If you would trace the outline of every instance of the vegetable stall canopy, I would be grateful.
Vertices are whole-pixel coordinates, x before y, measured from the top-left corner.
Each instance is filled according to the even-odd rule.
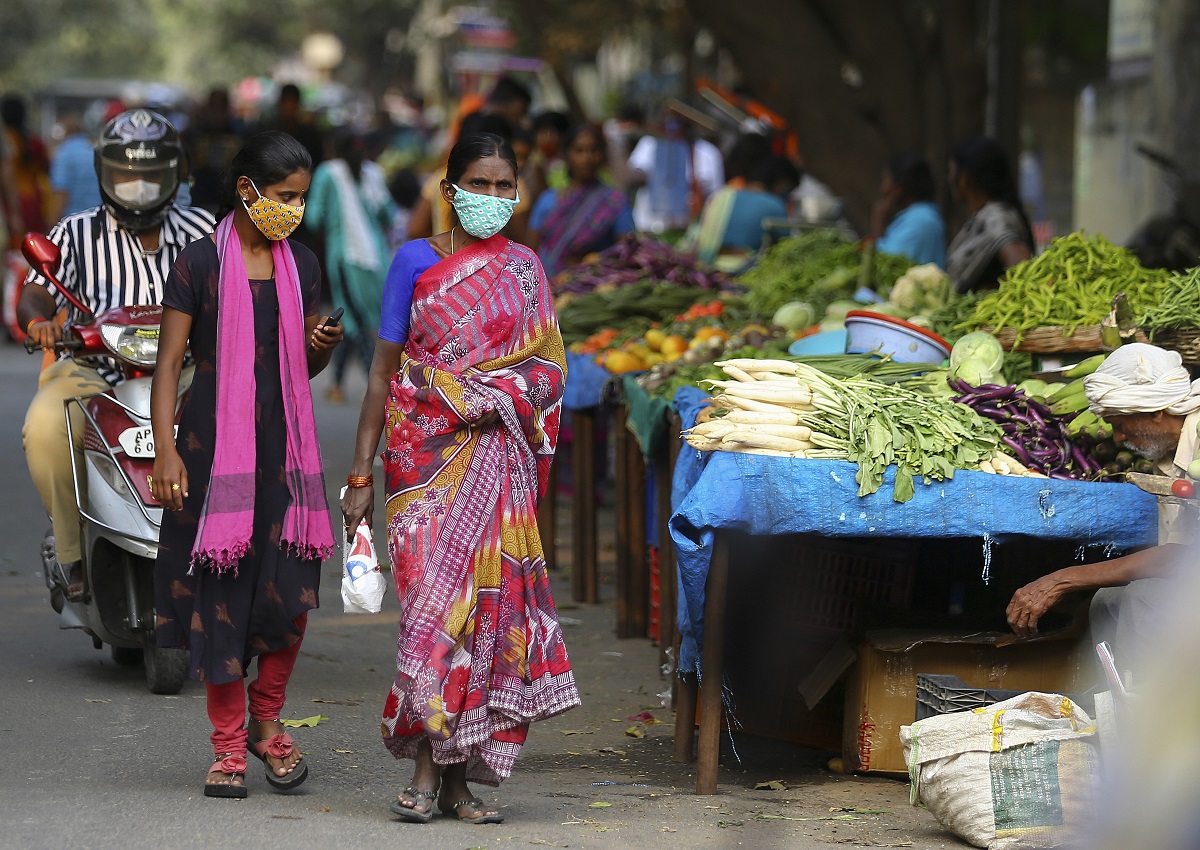
[[[1087,483],[992,475],[982,472],[958,471],[952,480],[917,485],[912,500],[900,505],[893,501],[895,467],[888,469],[881,490],[859,498],[854,465],[850,462],[768,457],[730,452],[701,453],[684,447],[674,473],[670,530],[677,554],[680,603],[677,613],[682,640],[679,671],[699,674],[706,583],[716,529],[731,529],[758,535],[813,533],[835,537],[973,537],[991,541],[1019,535],[1065,540],[1120,550],[1157,543],[1157,504],[1155,498],[1132,485]],[[675,403],[686,428],[692,425],[706,395],[697,389],[684,387],[676,394]]]

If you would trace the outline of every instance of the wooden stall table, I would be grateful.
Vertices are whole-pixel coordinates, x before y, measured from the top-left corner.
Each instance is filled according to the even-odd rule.
[[[562,406],[571,413],[573,436],[571,451],[572,473],[571,514],[571,554],[572,598],[574,602],[593,604],[600,602],[599,586],[596,488],[597,484],[596,443],[597,426],[607,414],[603,401],[604,388],[612,376],[589,356],[567,352],[568,373]],[[552,507],[544,521],[539,512],[539,528],[543,538],[553,540],[556,532],[555,512]]]
[[[681,675],[676,712],[674,754],[677,760],[691,760],[695,736],[693,719],[699,702],[697,794],[716,793],[725,665],[726,596],[737,553],[730,551],[730,534],[735,531],[752,535],[813,534],[829,537],[878,538],[883,548],[894,538],[980,538],[997,542],[1009,537],[1028,537],[1101,547],[1109,554],[1157,542],[1157,504],[1155,498],[1130,484],[1096,484],[958,471],[952,481],[918,484],[913,499],[903,505],[893,502],[894,469],[889,471],[879,492],[858,498],[854,465],[844,461],[800,460],[724,452],[700,453],[685,449],[675,466],[675,491],[683,493],[668,524],[676,548],[681,589],[679,622],[683,632],[679,663]],[[685,426],[693,422],[704,394],[687,387],[675,397]]]

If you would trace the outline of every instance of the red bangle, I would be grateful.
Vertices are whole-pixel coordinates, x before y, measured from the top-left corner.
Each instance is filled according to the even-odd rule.
[[[373,486],[373,475],[361,476],[355,476],[351,475],[347,477],[347,486],[353,488],[361,488]]]

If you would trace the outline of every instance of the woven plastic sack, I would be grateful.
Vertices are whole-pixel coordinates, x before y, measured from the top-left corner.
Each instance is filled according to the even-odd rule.
[[[911,803],[923,803],[944,827],[974,845],[992,850],[1027,850],[1086,846],[1089,827],[1093,824],[1100,772],[1097,729],[1090,717],[1066,697],[1032,691],[988,707],[932,717],[901,728],[900,734],[911,779]]]

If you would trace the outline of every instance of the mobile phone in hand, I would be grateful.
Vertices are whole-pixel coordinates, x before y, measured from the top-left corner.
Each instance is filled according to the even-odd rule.
[[[337,325],[344,312],[344,307],[337,307],[332,313],[318,324],[318,329],[326,330]],[[311,340],[309,346],[310,349],[314,347]]]
[[[334,312],[321,322],[321,327],[325,330],[338,324],[344,312],[344,307],[337,307]]]

